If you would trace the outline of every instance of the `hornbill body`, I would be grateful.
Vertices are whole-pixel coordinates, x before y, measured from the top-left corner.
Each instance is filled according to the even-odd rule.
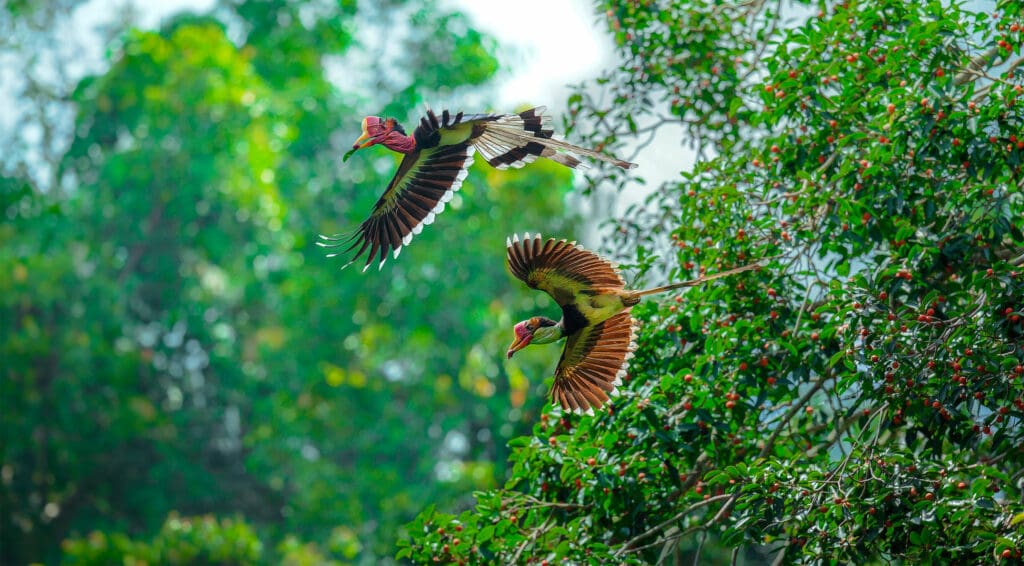
[[[365,117],[362,123],[362,133],[344,159],[359,149],[379,144],[404,155],[396,173],[370,215],[353,234],[345,236],[320,237],[326,241],[317,244],[327,247],[348,246],[343,253],[355,251],[348,265],[367,254],[364,270],[377,258],[381,267],[391,251],[396,259],[402,249],[443,211],[446,204],[460,187],[477,151],[491,166],[501,169],[522,167],[540,156],[574,169],[582,164],[581,155],[604,161],[625,169],[631,169],[637,165],[571,144],[555,137],[544,107],[536,107],[517,114],[451,114],[446,109],[439,117],[429,109],[410,136],[394,118]]]
[[[510,271],[530,287],[547,292],[562,309],[562,320],[556,321],[539,315],[517,323],[514,328],[515,338],[506,355],[511,358],[515,352],[531,344],[544,344],[567,338],[554,378],[550,394],[553,403],[557,402],[565,410],[581,411],[600,408],[624,376],[636,345],[637,322],[629,312],[644,296],[697,285],[704,282],[757,268],[757,263],[686,281],[639,291],[627,289],[618,269],[611,262],[571,242],[552,239],[543,241],[540,235],[532,236],[527,233],[521,242],[517,234],[507,241],[507,263]]]

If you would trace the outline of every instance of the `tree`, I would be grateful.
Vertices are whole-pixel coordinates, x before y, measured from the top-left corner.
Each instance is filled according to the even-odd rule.
[[[366,215],[394,169],[394,155],[371,150],[341,166],[340,157],[364,114],[396,115],[409,125],[423,99],[453,103],[475,92],[498,70],[494,41],[473,29],[465,17],[431,3],[275,2],[225,2],[209,15],[181,14],[157,30],[123,29],[109,47],[109,66],[40,104],[73,104],[74,118],[55,161],[52,187],[33,181],[24,151],[6,156],[0,187],[0,359],[0,425],[0,563],[165,561],[218,560],[217,538],[238,539],[229,560],[244,563],[377,562],[392,552],[398,529],[429,501],[453,501],[467,491],[497,485],[508,439],[527,431],[542,403],[542,383],[531,392],[521,374],[510,377],[490,353],[503,351],[513,302],[534,299],[505,283],[500,254],[509,230],[573,229],[563,203],[572,176],[562,167],[537,165],[515,173],[475,167],[448,212],[382,272],[343,271],[312,244],[317,234],[351,229]],[[405,42],[411,58],[373,51],[384,40]],[[364,81],[342,91],[327,79],[337,69]],[[202,526],[200,541],[176,534],[188,523]]]
[[[1024,547],[1024,426],[1024,251],[1022,21],[1021,4],[1008,1],[978,12],[975,4],[883,1],[814,4],[653,2],[599,2],[623,59],[621,65],[573,96],[571,112],[579,124],[598,124],[588,132],[594,144],[645,139],[664,126],[680,126],[703,160],[614,222],[607,239],[640,278],[677,280],[761,259],[765,268],[635,308],[644,325],[627,382],[607,413],[580,418],[549,408],[530,435],[512,441],[512,475],[503,489],[478,492],[475,508],[455,516],[428,508],[414,521],[398,555],[420,562],[674,562],[749,558],[779,563],[958,562],[1019,561]]]

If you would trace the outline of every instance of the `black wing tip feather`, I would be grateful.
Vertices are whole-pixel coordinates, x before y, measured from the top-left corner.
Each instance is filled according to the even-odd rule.
[[[358,230],[349,232],[331,235],[318,234],[319,241],[315,242],[315,245],[322,248],[338,250],[326,254],[325,258],[332,258],[348,254],[353,249],[362,241],[360,237],[361,233]],[[342,265],[341,269],[344,269],[351,265],[361,255],[362,251]],[[347,245],[347,248],[340,249]]]

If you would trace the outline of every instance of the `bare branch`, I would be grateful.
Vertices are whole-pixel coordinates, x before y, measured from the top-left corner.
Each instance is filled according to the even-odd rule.
[[[953,83],[957,86],[961,86],[966,83],[979,77],[980,71],[994,63],[994,59],[999,53],[999,46],[993,46],[984,52],[974,57],[965,69],[956,75]]]

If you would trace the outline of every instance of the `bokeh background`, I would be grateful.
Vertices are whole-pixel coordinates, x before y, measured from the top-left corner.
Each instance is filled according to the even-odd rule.
[[[556,165],[539,163],[520,171],[497,172],[479,162],[441,220],[382,271],[343,270],[313,245],[317,235],[350,230],[365,216],[394,171],[398,156],[376,147],[340,164],[364,114],[391,115],[410,125],[427,104],[473,112],[549,104],[559,125],[571,83],[595,76],[612,49],[596,30],[588,2],[516,4],[401,1],[246,1],[139,3],[10,1],[0,4],[0,259],[0,425],[0,563],[104,563],[132,556],[140,560],[189,562],[200,547],[229,563],[247,555],[279,564],[388,562],[403,525],[429,504],[453,511],[468,504],[471,490],[499,486],[506,476],[507,440],[530,430],[544,402],[545,383],[558,349],[527,352],[506,364],[503,354],[514,322],[527,312],[551,308],[546,296],[529,292],[504,271],[504,240],[514,230],[586,238],[615,205],[614,194],[573,195],[574,176]]]

